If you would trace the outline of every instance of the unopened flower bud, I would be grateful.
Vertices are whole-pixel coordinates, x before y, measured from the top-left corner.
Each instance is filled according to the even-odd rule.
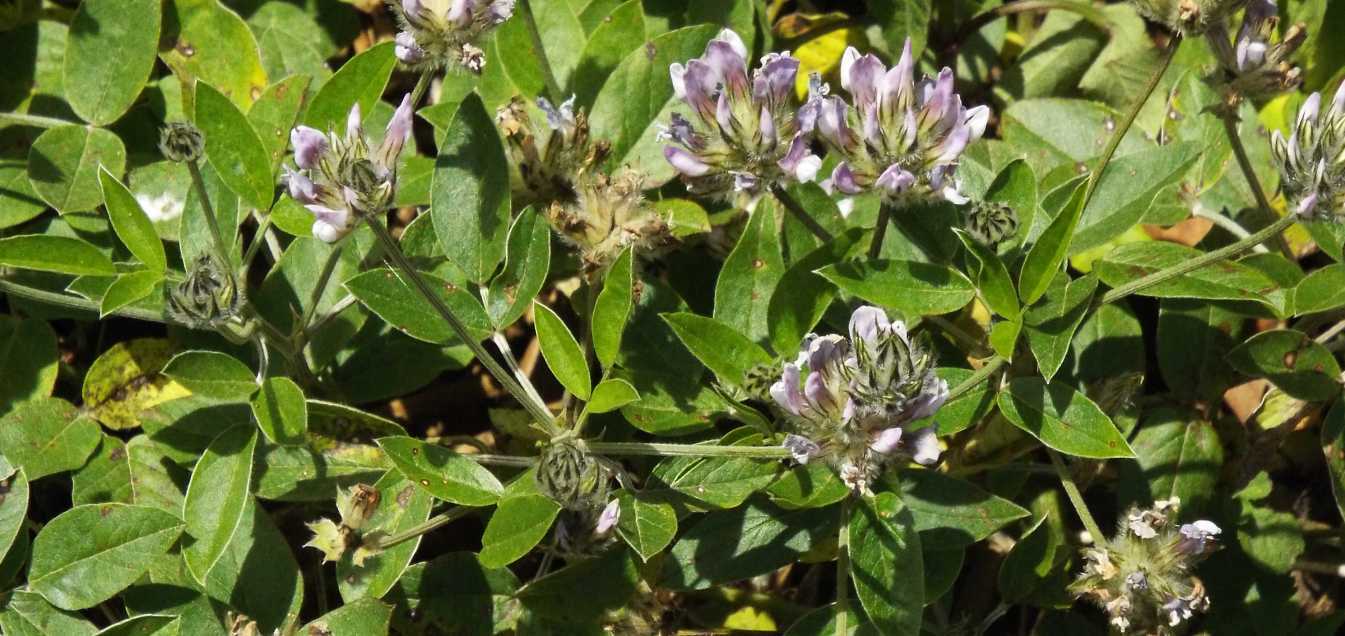
[[[978,202],[966,209],[964,226],[970,236],[979,243],[994,248],[1002,242],[1016,235],[1019,224],[1017,214],[1011,206],[1000,202]]]
[[[1272,155],[1281,173],[1281,185],[1291,210],[1307,219],[1328,218],[1340,219],[1345,213],[1345,83],[1341,83],[1328,109],[1323,109],[1321,93],[1311,94],[1299,110],[1294,126],[1288,139],[1279,130],[1272,132],[1271,145]]]
[[[579,441],[573,440],[556,440],[547,446],[540,455],[536,475],[537,485],[542,493],[564,508],[572,510],[583,509],[590,505],[589,497],[600,485],[600,467]]]
[[[161,130],[159,147],[161,152],[166,159],[176,162],[191,162],[198,161],[202,156],[204,148],[204,138],[202,132],[192,124],[188,122],[169,122]]]
[[[233,275],[210,254],[201,254],[190,265],[185,279],[173,287],[168,297],[169,313],[184,323],[195,328],[206,328],[233,317],[241,300],[237,294]]]

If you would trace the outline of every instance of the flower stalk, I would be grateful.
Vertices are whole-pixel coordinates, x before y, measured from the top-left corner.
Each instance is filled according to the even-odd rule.
[[[1057,451],[1048,447],[1046,450],[1056,474],[1060,480],[1062,486],[1081,521],[1096,545],[1103,547],[1107,546],[1107,538],[1092,515],[1068,467]]]
[[[1250,188],[1263,216],[1272,219],[1276,218],[1273,208],[1250,161],[1237,129],[1237,116],[1231,113],[1223,113],[1220,118],[1223,124],[1228,140],[1238,164]],[[1283,237],[1277,234],[1270,239],[1278,250],[1292,261],[1294,256],[1290,247]]]

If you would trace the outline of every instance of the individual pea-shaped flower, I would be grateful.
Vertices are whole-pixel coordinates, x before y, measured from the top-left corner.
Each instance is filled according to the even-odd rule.
[[[395,39],[395,55],[403,64],[419,70],[430,70],[452,66],[460,66],[479,75],[486,63],[484,51],[477,45],[482,36],[510,18],[514,10],[515,0],[387,0],[402,27]]]
[[[1203,34],[1208,30],[1222,24],[1247,2],[1247,0],[1134,0],[1133,4],[1142,15],[1161,24],[1172,30],[1189,36]]]
[[[954,72],[946,67],[934,78],[927,78],[918,84],[914,80],[915,63],[909,38],[896,65],[889,70],[876,56],[848,48],[841,61],[841,86],[851,94],[853,107],[838,96],[829,96],[824,88],[815,89],[806,108],[805,119],[815,119],[819,134],[842,159],[824,185],[847,196],[876,190],[889,203],[926,200],[938,197],[959,205],[969,201],[959,192],[955,174],[959,158],[965,149],[984,134],[990,114],[986,105],[967,109],[954,91]]]
[[[1108,614],[1111,625],[1122,633],[1171,634],[1174,628],[1208,608],[1209,602],[1201,582],[1190,574],[1196,564],[1213,550],[1220,530],[1213,522],[1202,520],[1178,526],[1173,522],[1179,502],[1175,499],[1156,502],[1152,509],[1133,508],[1126,513],[1117,536],[1103,546],[1083,549],[1084,567],[1082,574],[1071,586],[1073,593],[1092,600]]]
[[[1287,140],[1278,130],[1272,134],[1271,149],[1281,176],[1281,186],[1292,210],[1307,219],[1345,217],[1345,83],[1341,84],[1328,110],[1322,111],[1322,96],[1314,92],[1300,108],[1293,130]]]
[[[810,130],[799,119],[794,87],[799,61],[787,52],[767,54],[749,77],[746,46],[736,33],[726,28],[708,44],[703,55],[684,64],[674,63],[669,68],[675,95],[690,107],[692,120],[676,112],[659,136],[674,143],[663,148],[665,157],[693,192],[705,194],[741,193],[749,198],[757,196],[770,186],[791,181],[812,181],[822,161],[808,150]]]
[[[594,527],[593,535],[597,538],[604,538],[609,536],[618,524],[621,510],[619,499],[611,499],[603,509]]]
[[[838,335],[808,336],[796,361],[784,364],[781,379],[769,389],[772,397],[796,431],[785,438],[783,445],[800,464],[824,456],[838,471],[844,482],[856,491],[865,492],[889,460],[905,455],[924,465],[936,462],[941,452],[932,426],[912,429],[910,424],[933,415],[948,397],[947,383],[933,374],[932,359],[919,344],[909,339],[903,323],[890,321],[882,310],[868,306],[857,309],[851,317],[849,339]]]
[[[1224,108],[1235,109],[1243,98],[1265,99],[1294,88],[1302,82],[1302,72],[1291,59],[1306,37],[1305,27],[1301,23],[1290,27],[1276,43],[1278,25],[1277,6],[1273,0],[1251,0],[1248,4],[1236,39],[1230,44],[1229,36],[1221,24],[1211,29],[1206,35],[1219,61],[1221,71],[1214,76],[1215,83],[1223,86],[1226,94]]]
[[[372,149],[364,134],[358,103],[350,110],[344,137],[332,132],[326,134],[307,126],[298,126],[290,133],[297,170],[285,167],[289,195],[314,215],[313,235],[324,242],[335,243],[351,231],[361,215],[381,212],[391,205],[395,196],[398,158],[411,135],[413,113],[410,98],[407,94],[396,111],[386,129],[382,144]]]

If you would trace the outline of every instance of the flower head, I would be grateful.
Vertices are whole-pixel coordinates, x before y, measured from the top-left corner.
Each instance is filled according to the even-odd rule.
[[[168,307],[170,314],[194,328],[208,328],[235,316],[241,302],[234,279],[228,268],[223,266],[212,254],[204,253],[195,259],[187,269],[187,276],[168,293]]]
[[[1084,549],[1084,571],[1071,587],[1074,593],[1094,601],[1108,614],[1110,623],[1120,632],[1165,633],[1209,607],[1202,583],[1190,573],[1196,564],[1214,549],[1214,540],[1220,533],[1218,526],[1206,519],[1178,526],[1174,522],[1178,501],[1159,501],[1147,509],[1133,508],[1126,513],[1121,529],[1114,538],[1102,547]]]
[[[1345,83],[1341,84],[1328,110],[1322,111],[1321,94],[1313,93],[1299,110],[1293,130],[1287,140],[1278,130],[1272,134],[1271,149],[1281,174],[1281,186],[1292,210],[1306,218],[1337,217],[1345,216]]]
[[[959,205],[968,202],[958,191],[955,175],[958,160],[966,147],[984,134],[990,114],[987,106],[966,109],[954,88],[953,70],[945,67],[936,77],[914,82],[914,60],[909,39],[897,64],[889,70],[874,54],[861,55],[854,47],[847,49],[841,61],[841,84],[852,96],[853,106],[838,96],[830,96],[817,80],[803,117],[815,121],[819,134],[842,158],[825,185],[848,196],[874,190],[890,201],[938,196]]]
[[[1206,35],[1219,61],[1220,70],[1212,78],[1214,83],[1223,87],[1225,94],[1225,103],[1222,108],[1235,109],[1244,98],[1266,99],[1296,87],[1302,82],[1302,71],[1293,64],[1292,57],[1306,38],[1305,26],[1300,23],[1289,28],[1276,43],[1279,24],[1275,0],[1249,0],[1238,34],[1231,44],[1226,29],[1220,24],[1209,30]]]
[[[411,135],[413,111],[408,94],[396,110],[386,129],[383,141],[377,148],[372,148],[365,136],[358,103],[350,110],[344,136],[331,132],[325,134],[306,125],[292,129],[291,136],[297,170],[285,167],[288,194],[314,215],[313,235],[328,244],[337,242],[352,230],[360,215],[382,211],[392,204],[396,189],[397,161]]]
[[[664,156],[694,192],[710,194],[738,192],[754,198],[772,184],[790,181],[812,181],[822,161],[808,149],[810,128],[800,119],[793,87],[800,62],[787,52],[767,54],[749,76],[746,47],[739,36],[727,28],[708,44],[703,55],[684,64],[674,63],[669,68],[675,95],[690,108],[692,120],[676,112],[659,137],[674,143],[664,147]]]
[[[521,98],[516,97],[497,111],[496,122],[506,139],[506,146],[519,172],[523,186],[530,198],[545,202],[574,198],[580,181],[600,171],[600,166],[610,153],[610,144],[604,140],[595,140],[591,137],[587,113],[574,107],[576,97],[572,96],[558,105],[554,105],[544,97],[538,97],[535,111]],[[542,123],[534,116],[540,110]]]
[[[484,52],[477,44],[483,35],[512,17],[516,0],[392,0],[388,1],[403,28],[396,37],[395,54],[400,61],[413,68],[430,69],[452,66],[459,66],[479,75],[486,63]]]
[[[801,464],[821,455],[833,463],[849,486],[864,491],[891,457],[905,455],[924,465],[938,461],[940,451],[933,427],[911,429],[910,424],[934,414],[948,397],[947,383],[934,374],[932,357],[906,334],[904,323],[890,321],[881,309],[865,305],[852,314],[848,338],[837,335],[807,337],[796,361],[784,364],[781,377],[771,388],[769,393],[798,433],[787,436],[784,445]]]

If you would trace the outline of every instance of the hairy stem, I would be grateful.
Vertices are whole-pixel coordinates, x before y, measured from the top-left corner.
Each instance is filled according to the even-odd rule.
[[[1092,536],[1094,544],[1100,546],[1106,546],[1108,542],[1107,538],[1091,514],[1078,487],[1059,453],[1053,449],[1045,448],[1064,489],[1085,528]]]
[[[818,223],[787,190],[777,184],[771,187],[772,194],[781,205],[823,243],[831,242],[834,236]]]
[[[431,517],[426,521],[402,532],[385,537],[378,542],[378,548],[385,550],[404,542],[428,533],[445,525],[465,516],[475,509],[470,507],[456,506]]]
[[[411,106],[413,110],[419,107],[420,102],[427,92],[432,82],[434,73],[430,70],[426,70],[421,74],[416,83],[411,94]]]
[[[848,627],[847,623],[849,606],[848,597],[850,580],[849,539],[849,521],[853,505],[852,496],[848,496],[841,500],[840,511],[840,522],[838,531],[837,546],[836,597],[835,605],[836,613],[836,636],[848,636]]]
[[[320,272],[308,304],[302,316],[296,326],[296,332],[300,334],[305,333],[313,317],[340,260],[342,254],[343,243],[339,242],[332,246]]]
[[[29,126],[43,128],[51,128],[68,125],[83,125],[79,123],[57,118],[34,115],[23,113],[10,112],[6,113],[0,113],[0,123],[4,123],[25,126]]]
[[[558,433],[553,416],[545,406],[530,399],[528,393],[479,341],[474,338],[462,323],[403,254],[399,246],[386,227],[373,214],[366,214],[364,218],[383,248],[386,257],[411,283],[450,327],[460,340],[470,348],[477,359],[502,387],[513,395],[545,430],[553,434]]]
[[[1212,263],[1230,258],[1265,242],[1277,236],[1295,222],[1296,217],[1293,213],[1278,219],[1271,225],[1237,242],[1150,274],[1115,288],[1100,297],[1098,304],[1107,304],[1119,300],[1143,290],[1204,267]]]
[[[630,442],[601,442],[596,441],[586,443],[591,452],[602,455],[657,456],[732,457],[778,459],[790,457],[790,451],[780,446],[726,446],[691,444]]]
[[[528,376],[521,368],[508,342],[502,333],[496,332],[491,338],[518,382],[535,402],[544,406],[545,401],[540,395]]]
[[[1224,126],[1225,132],[1238,164],[1252,192],[1261,213],[1264,217],[1273,221],[1277,217],[1250,161],[1237,129],[1238,121],[1234,113],[1225,113],[1220,118]],[[1290,247],[1283,237],[1278,234],[1272,238],[1276,248],[1287,258],[1293,261],[1294,255]]]
[[[960,384],[950,390],[949,395],[946,402],[950,402],[959,398],[974,389],[981,383],[989,378],[1007,362],[1004,358],[997,356],[987,361],[982,367]]]
[[[1235,239],[1244,239],[1250,236],[1251,232],[1247,230],[1234,220],[1220,213],[1201,209],[1193,210],[1193,217],[1202,218],[1208,220],[1215,225],[1234,235]],[[1261,253],[1266,253],[1269,251],[1263,245],[1257,245],[1251,250]]]

